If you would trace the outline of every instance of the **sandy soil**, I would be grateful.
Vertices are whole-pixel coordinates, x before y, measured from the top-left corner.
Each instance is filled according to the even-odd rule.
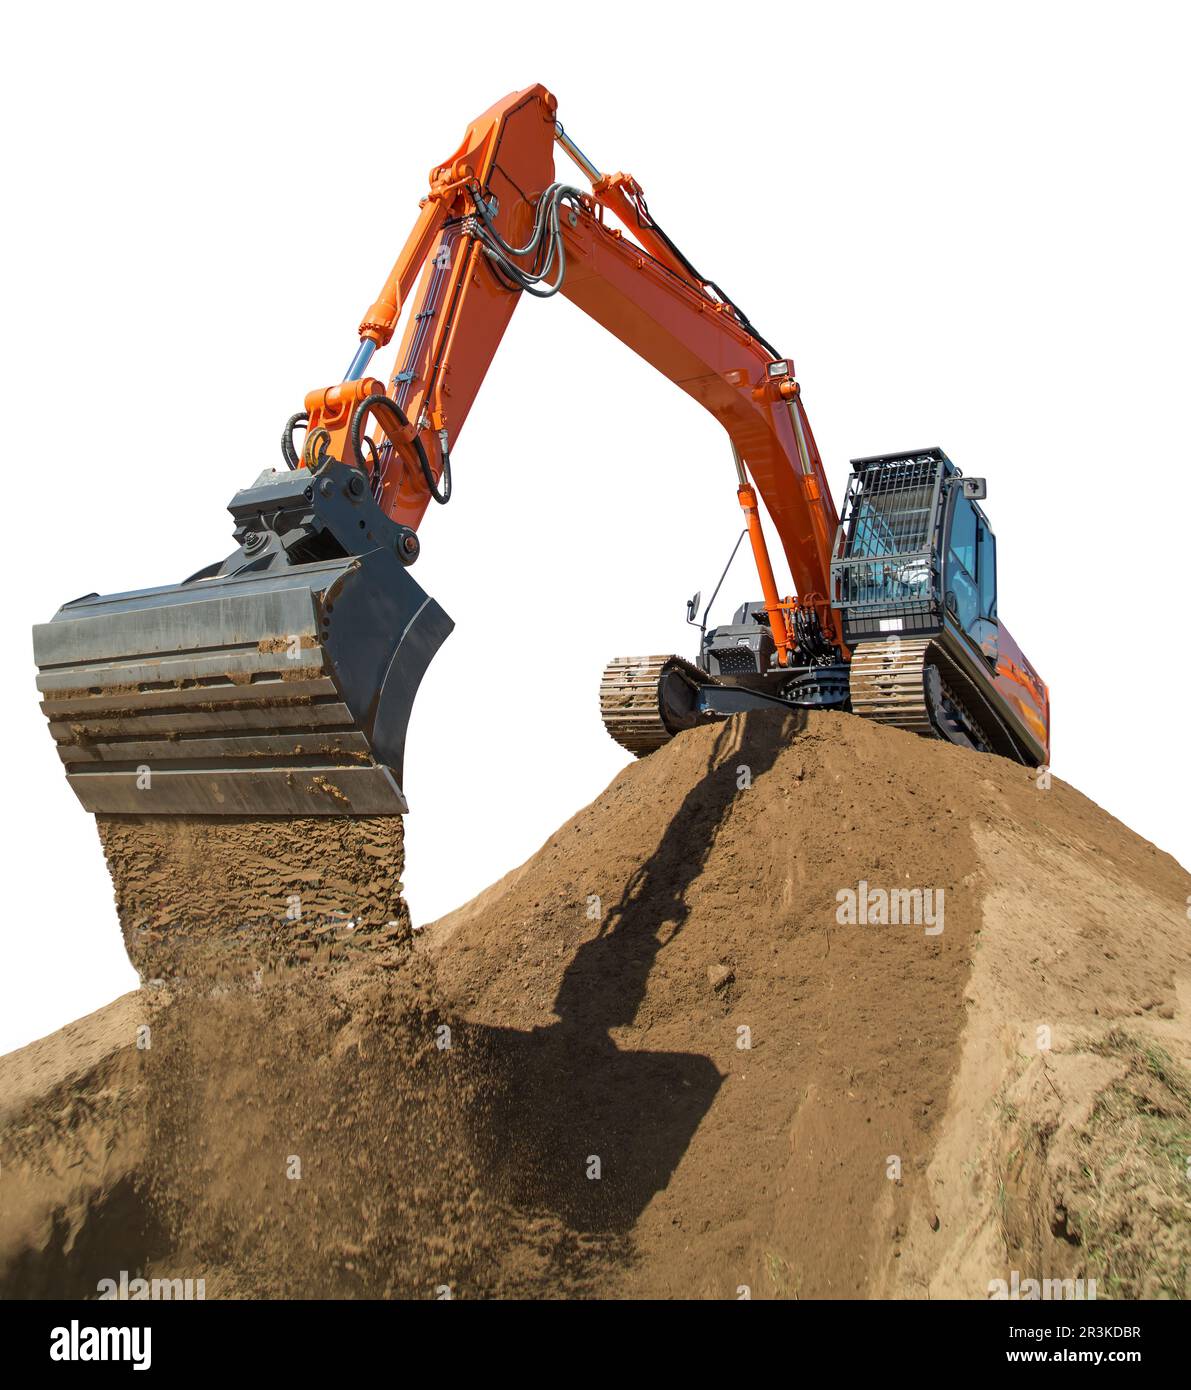
[[[207,1297],[265,1295],[779,1297],[988,1297],[996,1279],[1096,1278],[1099,1296],[1186,1295],[1191,1232],[1185,1157],[1191,1153],[1189,875],[1072,789],[1007,763],[828,713],[808,721],[753,715],[689,734],[624,772],[527,862],[459,911],[415,935],[400,899],[400,822],[150,823],[118,817],[101,824],[130,955],[152,985],[0,1063],[0,1295],[93,1294],[97,1280],[127,1270],[206,1280]],[[865,897],[868,920],[848,920],[848,889]],[[892,901],[915,920],[880,921]]]
[[[213,816],[157,818],[114,814],[95,818],[112,879],[126,950],[142,978],[177,980],[183,970],[193,971],[201,982],[214,973],[232,979],[279,961],[306,961],[355,947],[406,943],[410,935],[409,914],[401,894],[402,822],[392,817],[262,819]]]

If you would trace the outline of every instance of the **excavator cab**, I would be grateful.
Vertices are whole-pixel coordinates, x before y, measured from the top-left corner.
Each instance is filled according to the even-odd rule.
[[[941,541],[946,515],[946,488],[955,470],[940,449],[854,460],[832,564],[833,606],[842,611],[844,641],[850,646],[889,634],[916,635],[937,631],[941,617]]]
[[[996,538],[980,503],[987,493],[984,479],[965,477],[940,448],[854,460],[831,566],[833,607],[840,612],[844,641],[851,650],[850,695],[853,710],[883,722],[1038,766],[1048,757],[1049,709],[1046,687],[999,620],[997,606]]]

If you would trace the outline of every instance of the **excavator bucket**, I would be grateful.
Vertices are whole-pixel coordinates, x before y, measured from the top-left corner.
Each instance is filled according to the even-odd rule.
[[[391,521],[378,509],[362,472],[332,460],[319,471],[267,472],[230,503],[239,551],[180,585],[74,600],[33,631],[43,710],[72,788],[88,812],[275,816],[403,814],[408,808],[401,784],[407,722],[422,675],[454,624],[407,572],[418,547],[416,533]]]

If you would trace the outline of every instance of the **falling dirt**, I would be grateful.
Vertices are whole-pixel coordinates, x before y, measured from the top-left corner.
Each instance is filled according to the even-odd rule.
[[[396,817],[253,818],[216,816],[172,817],[101,815],[95,818],[112,879],[126,949],[135,968],[146,980],[192,974],[201,982],[209,975],[244,979],[255,970],[281,962],[293,964],[379,946],[391,949],[408,943],[411,934],[408,910],[402,897],[402,822]]]
[[[402,901],[400,821],[100,818],[127,946],[145,985],[107,1009],[0,1062],[0,1296],[94,1296],[102,1278],[202,1279],[206,1296],[604,1297],[987,1297],[1012,1279],[1098,1280],[1099,1296],[1186,1296],[1191,1236],[1184,1167],[1191,1148],[1191,963],[1185,914],[1191,880],[1178,865],[1068,787],[1006,762],[825,713],[807,721],[755,714],[691,733],[626,770],[526,863],[460,910],[414,934]]]

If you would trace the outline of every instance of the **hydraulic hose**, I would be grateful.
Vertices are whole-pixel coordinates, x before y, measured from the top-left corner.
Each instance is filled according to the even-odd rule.
[[[522,290],[538,298],[548,298],[560,291],[565,275],[565,249],[559,223],[559,209],[565,202],[577,202],[582,195],[578,189],[555,182],[542,194],[535,212],[534,226],[529,239],[523,246],[514,246],[505,240],[496,227],[491,214],[481,198],[476,200],[479,238],[502,284],[510,290]],[[532,253],[532,267],[522,267],[514,259]],[[554,272],[553,281],[548,278]]]
[[[307,424],[309,418],[307,412],[303,410],[292,415],[287,422],[281,438],[281,448],[284,459],[289,469],[296,470],[299,466],[300,461],[293,442],[293,434],[295,429],[301,425]]]
[[[363,456],[363,424],[369,413],[387,410],[401,429],[409,429],[409,421],[399,406],[388,395],[377,393],[363,399],[353,413],[350,435],[354,460],[357,466],[367,474]],[[412,442],[427,489],[435,502],[443,506],[450,500],[452,492],[452,481],[449,454],[443,449],[442,492],[437,486],[428,456],[420,437],[415,432]]]

